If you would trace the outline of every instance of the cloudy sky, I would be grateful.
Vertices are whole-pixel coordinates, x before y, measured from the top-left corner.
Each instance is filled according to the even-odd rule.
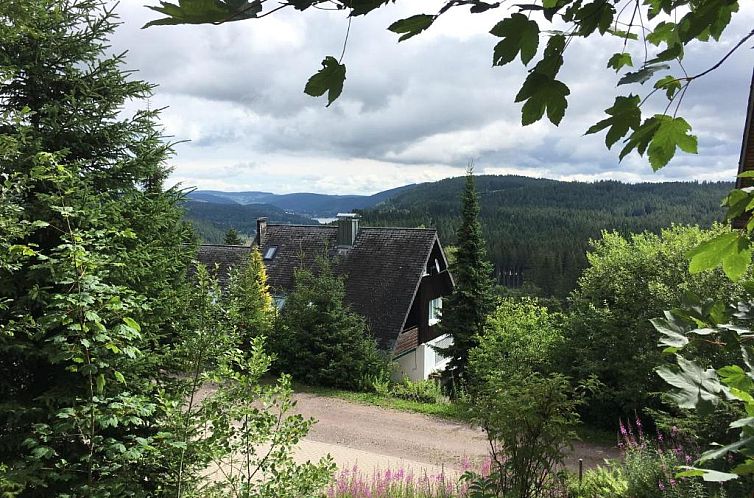
[[[683,103],[682,114],[689,119],[699,139],[699,155],[680,155],[662,171],[654,174],[645,159],[631,156],[618,163],[617,150],[606,151],[603,134],[584,137],[584,132],[614,100],[617,77],[603,66],[612,53],[620,50],[621,42],[606,38],[573,43],[566,53],[566,63],[560,77],[572,89],[566,117],[558,128],[545,121],[524,128],[520,124],[520,105],[512,101],[526,74],[519,64],[503,68],[491,66],[492,51],[497,39],[487,32],[504,15],[503,11],[472,15],[459,9],[437,21],[430,30],[401,44],[385,28],[398,18],[437,11],[438,1],[410,2],[406,0],[353,20],[344,60],[348,69],[343,96],[327,109],[325,99],[303,95],[303,86],[325,55],[339,56],[348,24],[344,12],[279,12],[267,18],[215,26],[139,27],[160,15],[143,7],[157,0],[122,0],[117,9],[123,23],[112,40],[113,50],[128,50],[128,68],[138,70],[137,76],[158,85],[150,106],[166,108],[162,116],[166,133],[183,142],[175,147],[173,182],[205,189],[368,194],[409,183],[429,181],[460,175],[471,160],[479,173],[514,174],[570,180],[620,179],[625,181],[698,180],[731,180],[735,177],[754,54],[749,42],[721,68],[692,85]],[[743,2],[744,6],[719,44],[698,44],[687,50],[686,67],[691,75],[710,67],[754,26],[754,2]],[[644,113],[665,107],[661,96]]]

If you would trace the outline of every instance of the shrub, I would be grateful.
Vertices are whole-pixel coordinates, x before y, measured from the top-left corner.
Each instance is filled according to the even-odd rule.
[[[271,345],[278,358],[276,370],[290,374],[293,378],[306,384],[353,389],[366,389],[370,378],[383,376],[388,367],[386,359],[378,349],[375,341],[369,332],[365,320],[345,305],[343,301],[345,292],[343,280],[334,274],[328,260],[319,258],[317,272],[307,269],[297,269],[294,276],[294,286],[276,323]]]
[[[676,226],[663,230],[660,235],[645,233],[625,237],[617,233],[604,232],[601,239],[593,242],[588,256],[589,266],[578,280],[578,286],[571,296],[571,305],[564,328],[566,340],[563,350],[561,371],[577,379],[595,375],[608,387],[590,402],[584,415],[597,423],[612,422],[617,416],[630,414],[648,407],[656,409],[662,406],[660,399],[652,394],[664,390],[663,382],[652,370],[667,361],[656,346],[659,336],[649,320],[662,315],[663,310],[676,308],[688,293],[714,299],[727,298],[739,294],[741,289],[727,280],[721,271],[696,274],[689,274],[687,252],[702,242],[731,229],[721,225],[708,229]]]
[[[587,390],[596,388],[596,384],[588,382],[582,387],[574,388],[567,377],[551,371],[553,354],[561,339],[556,317],[532,299],[516,300],[503,300],[488,321],[481,342],[469,355],[470,390],[469,394],[474,420],[485,430],[490,443],[498,492],[520,498],[539,497],[559,492],[560,484],[557,474],[562,465],[566,451],[576,437],[574,430],[580,419],[576,409],[583,404]]]
[[[582,482],[580,484],[577,477],[573,476],[569,479],[568,488],[568,496],[574,498],[627,498],[628,484],[625,473],[620,465],[607,463],[605,466],[600,466],[588,470],[584,473]]]
[[[445,403],[449,401],[443,393],[439,381],[432,379],[428,379],[417,381],[411,381],[408,377],[404,377],[401,382],[394,385],[390,390],[390,394],[396,397],[413,401],[428,403]]]

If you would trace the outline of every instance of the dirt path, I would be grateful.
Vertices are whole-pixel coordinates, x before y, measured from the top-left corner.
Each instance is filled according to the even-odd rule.
[[[299,393],[294,396],[298,402],[297,411],[301,414],[318,420],[301,446],[298,455],[298,460],[317,459],[329,452],[334,458],[339,468],[349,468],[356,464],[363,470],[409,467],[416,472],[423,469],[430,473],[438,473],[441,468],[459,470],[464,459],[479,462],[487,456],[489,447],[482,431],[463,424],[443,420],[425,415],[393,410],[310,394]],[[616,448],[578,442],[567,462],[569,467],[576,468],[579,457],[583,459],[585,467],[601,464],[605,458],[617,458],[619,454]]]

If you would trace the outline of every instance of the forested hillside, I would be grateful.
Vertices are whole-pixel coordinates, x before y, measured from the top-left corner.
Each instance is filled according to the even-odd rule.
[[[193,191],[187,195],[190,200],[224,204],[258,205],[262,204],[275,207],[286,212],[291,212],[312,217],[333,217],[339,212],[348,212],[358,209],[371,208],[384,201],[400,193],[416,187],[412,184],[403,186],[369,195],[335,195],[311,193],[274,194],[266,192],[249,191],[245,192],[228,192],[204,190]]]
[[[275,223],[310,224],[318,224],[315,220],[304,216],[288,213],[277,207],[266,204],[255,204],[243,205],[232,203],[197,202],[188,200],[184,204],[186,211],[185,217],[190,221],[203,242],[210,243],[222,243],[228,229],[233,228],[245,237],[252,237],[256,231],[256,220],[260,217],[268,217],[270,222]]]
[[[723,218],[720,202],[732,186],[728,183],[697,183],[685,182],[626,184],[614,181],[604,181],[593,183],[568,182],[513,176],[476,176],[481,206],[481,219],[489,256],[495,267],[495,273],[500,282],[511,287],[534,283],[544,295],[565,296],[574,286],[579,274],[586,266],[585,254],[590,239],[599,237],[602,230],[614,230],[624,234],[648,231],[656,232],[673,224],[696,224],[706,227]],[[458,177],[422,185],[389,199],[375,208],[362,211],[365,225],[421,226],[436,227],[444,244],[456,244],[455,231],[460,221],[458,200],[463,186],[463,177]]]

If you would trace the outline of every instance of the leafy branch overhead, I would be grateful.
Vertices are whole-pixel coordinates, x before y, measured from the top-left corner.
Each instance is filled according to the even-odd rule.
[[[503,17],[490,30],[490,34],[500,39],[493,49],[493,66],[505,66],[518,60],[526,67],[538,56],[543,37],[547,39],[546,47],[517,94],[515,102],[521,102],[522,125],[534,124],[545,116],[557,126],[564,117],[570,93],[568,82],[558,78],[566,49],[574,38],[593,38],[595,43],[608,45],[608,38],[618,39],[624,47],[605,61],[605,65],[618,73],[616,82],[619,87],[637,85],[648,90],[642,100],[636,97],[636,91],[617,96],[615,105],[607,111],[608,117],[590,128],[586,133],[595,133],[607,129],[606,144],[609,148],[622,139],[621,159],[633,151],[646,156],[655,171],[668,164],[678,149],[687,153],[697,153],[697,142],[687,121],[677,115],[690,84],[720,65],[754,35],[754,30],[731,49],[712,68],[693,68],[682,65],[687,45],[694,42],[718,41],[739,9],[739,0],[543,0],[539,2],[512,4],[474,0],[446,0],[437,13],[416,14],[394,22],[386,29],[398,35],[398,42],[409,40],[429,29],[438,18],[458,8],[468,8],[472,14],[500,9]],[[275,2],[267,0],[178,0],[177,4],[161,1],[159,6],[149,7],[166,16],[144,25],[221,23],[265,17],[283,9],[302,11],[314,9],[343,11],[348,18],[366,15],[396,0],[286,0]],[[328,106],[341,95],[345,79],[345,64],[328,56],[322,62],[323,68],[310,78],[305,87],[305,93],[317,97],[327,93]],[[664,111],[643,119],[642,112],[646,102],[664,94],[665,100],[658,104]],[[344,30],[346,44],[350,23]]]

